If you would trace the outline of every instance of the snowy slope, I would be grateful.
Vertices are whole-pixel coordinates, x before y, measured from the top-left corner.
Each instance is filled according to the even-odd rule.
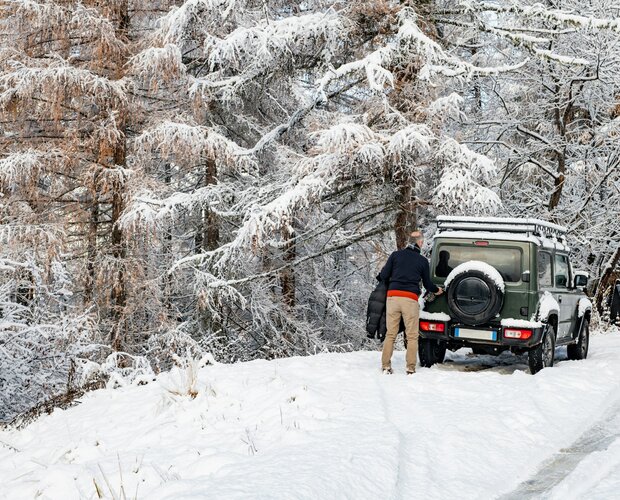
[[[512,492],[560,449],[572,445],[584,431],[603,419],[620,403],[620,334],[594,335],[588,361],[566,361],[564,349],[556,351],[565,360],[533,377],[527,373],[525,359],[504,355],[499,358],[469,356],[466,349],[450,355],[450,361],[432,369],[420,368],[415,376],[405,377],[403,351],[395,353],[395,376],[379,374],[379,353],[322,354],[312,357],[209,366],[199,372],[197,398],[174,396],[169,390],[178,385],[167,373],[145,386],[96,391],[85,396],[81,405],[43,417],[23,431],[0,431],[0,498],[80,499],[97,497],[95,484],[106,498],[121,498],[120,489],[130,498],[170,499],[217,498],[355,499],[396,498],[490,498]],[[570,498],[575,484],[600,493],[598,499],[619,488],[620,445],[617,441],[588,457],[568,472],[564,483],[552,484],[556,498]],[[601,481],[592,480],[591,470],[596,470]]]

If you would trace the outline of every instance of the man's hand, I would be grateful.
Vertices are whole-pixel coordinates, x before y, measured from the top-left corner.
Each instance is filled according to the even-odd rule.
[[[442,287],[438,287],[438,291],[434,294],[438,296],[443,294],[444,293],[444,289]]]

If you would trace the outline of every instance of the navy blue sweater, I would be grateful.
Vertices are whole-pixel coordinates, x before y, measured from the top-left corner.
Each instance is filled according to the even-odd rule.
[[[438,291],[438,287],[431,281],[430,274],[430,267],[427,259],[421,255],[419,246],[415,245],[393,252],[389,257],[386,264],[379,274],[380,281],[389,281],[388,290],[396,290],[412,292],[418,295],[421,293],[419,283],[422,281],[426,290],[434,293]]]

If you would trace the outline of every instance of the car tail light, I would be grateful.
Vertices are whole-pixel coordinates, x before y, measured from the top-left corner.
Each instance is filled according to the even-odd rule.
[[[474,241],[474,245],[477,246],[488,246],[489,244],[489,242],[487,241]]]
[[[507,338],[523,340],[529,339],[532,335],[532,330],[526,329],[506,328],[504,331],[504,337]]]
[[[421,321],[420,322],[420,329],[424,331],[433,332],[445,332],[445,324],[441,322]]]

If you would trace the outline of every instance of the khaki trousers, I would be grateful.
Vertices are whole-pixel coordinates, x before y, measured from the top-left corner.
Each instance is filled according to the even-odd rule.
[[[407,340],[406,361],[406,370],[409,372],[414,372],[416,368],[418,346],[419,326],[419,305],[418,301],[405,297],[392,296],[387,298],[386,322],[387,330],[382,353],[382,369],[390,369],[394,343],[399,330],[400,321],[402,316],[405,326],[405,331]]]

